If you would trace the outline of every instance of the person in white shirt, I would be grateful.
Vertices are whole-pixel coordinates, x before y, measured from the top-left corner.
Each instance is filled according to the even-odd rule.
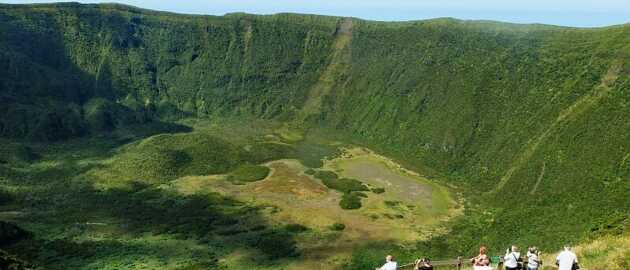
[[[394,257],[391,255],[387,255],[385,259],[386,261],[386,262],[382,267],[375,269],[378,270],[396,270],[397,268],[397,262],[394,261]]]
[[[512,245],[511,249],[507,249],[504,257],[504,261],[505,269],[508,270],[514,270],[519,269],[519,262],[520,254],[518,248],[519,247]]]
[[[541,265],[541,262],[539,257],[540,253],[536,247],[530,247],[528,250],[527,255],[528,263],[527,268],[530,270],[538,270]]]
[[[559,269],[560,270],[571,270],[573,269],[573,265],[578,263],[578,260],[576,254],[572,252],[570,246],[565,246],[563,251],[557,256],[556,261],[556,265],[558,265]]]

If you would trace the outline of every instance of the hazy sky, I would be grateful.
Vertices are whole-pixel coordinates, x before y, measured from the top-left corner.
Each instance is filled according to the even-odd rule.
[[[183,13],[220,15],[231,12],[243,12],[259,14],[269,14],[281,12],[289,12],[358,17],[366,19],[381,20],[412,20],[442,17],[453,17],[463,19],[485,19],[521,23],[540,23],[571,26],[603,26],[630,22],[630,0],[414,0],[259,0],[215,0],[209,1],[187,0],[122,0],[110,1],[79,1],[86,3],[109,2],[118,2],[145,8]],[[3,3],[26,3],[59,2],[59,1],[0,0]]]

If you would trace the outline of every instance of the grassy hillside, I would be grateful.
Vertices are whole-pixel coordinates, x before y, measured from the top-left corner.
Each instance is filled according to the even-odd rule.
[[[447,20],[394,24],[355,22],[351,56],[353,65],[339,87],[329,98],[321,122],[349,131],[354,136],[420,168],[427,168],[461,188],[471,205],[481,205],[479,210],[471,206],[468,219],[453,227],[458,232],[447,241],[460,247],[459,254],[471,251],[479,244],[502,247],[515,243],[526,245],[534,243],[545,248],[556,248],[560,243],[573,241],[587,236],[591,228],[611,216],[619,214],[627,218],[629,211],[627,200],[630,183],[624,169],[628,153],[628,109],[630,64],[629,28],[625,26],[596,29],[566,29],[562,28],[488,24]]]
[[[617,233],[612,235],[606,235],[590,241],[582,243],[574,247],[573,250],[578,257],[581,267],[585,269],[598,270],[611,269],[609,270],[626,269],[630,267],[630,240],[627,234],[618,235]],[[550,270],[559,252],[548,253],[550,254],[544,254],[542,260],[549,265]]]
[[[169,119],[188,116],[229,115],[253,115],[264,118],[290,116],[303,101],[307,90],[318,79],[318,72],[326,62],[335,32],[337,19],[317,16],[280,15],[269,17],[234,15],[226,17],[188,16],[142,11],[135,8],[116,5],[92,5],[58,4],[52,5],[17,6],[2,5],[0,9],[1,69],[9,71],[2,74],[2,115],[0,135],[17,137],[26,136],[39,137],[53,129],[59,134],[48,139],[52,140],[144,121],[155,115]],[[109,101],[97,106],[93,99]]]
[[[329,137],[369,146],[462,192],[466,203],[465,215],[447,224],[452,233],[397,250],[405,258],[421,253],[436,257],[469,254],[480,244],[488,244],[495,253],[510,244],[535,245],[551,250],[592,236],[596,231],[630,218],[630,133],[630,25],[586,29],[447,19],[395,23],[375,22],[349,18],[286,14],[267,16],[236,14],[224,16],[190,16],[150,11],[119,5],[84,5],[82,4],[0,5],[0,75],[0,136],[14,143],[0,148],[11,157],[0,157],[1,162],[33,163],[29,144],[105,134],[151,125],[165,131],[182,130],[169,122],[183,118],[206,118],[239,117],[277,120],[289,123],[279,132],[299,141],[304,133],[324,131]],[[155,185],[183,175],[229,172],[243,163],[256,164],[277,156],[299,156],[314,167],[321,161],[307,154],[328,150],[303,146],[285,150],[275,143],[271,149],[245,150],[221,139],[195,134],[159,135],[127,145],[109,158],[105,167],[82,168],[86,174],[112,176]],[[380,259],[383,248],[392,249],[393,243],[378,243],[358,251],[348,268],[361,269]],[[160,133],[151,129],[142,136]],[[18,173],[0,166],[7,174]],[[190,143],[202,141],[202,148]]]

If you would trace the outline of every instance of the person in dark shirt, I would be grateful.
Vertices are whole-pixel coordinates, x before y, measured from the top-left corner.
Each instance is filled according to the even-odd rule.
[[[427,258],[424,258],[416,260],[416,264],[415,265],[414,270],[433,270],[433,266],[431,264],[430,260]]]

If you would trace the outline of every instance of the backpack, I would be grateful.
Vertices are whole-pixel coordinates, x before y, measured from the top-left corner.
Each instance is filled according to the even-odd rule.
[[[519,257],[517,258],[515,254],[513,252],[512,254],[514,258],[515,258],[517,262],[517,266],[516,269],[521,270],[525,269],[524,268],[524,266],[523,259]]]

